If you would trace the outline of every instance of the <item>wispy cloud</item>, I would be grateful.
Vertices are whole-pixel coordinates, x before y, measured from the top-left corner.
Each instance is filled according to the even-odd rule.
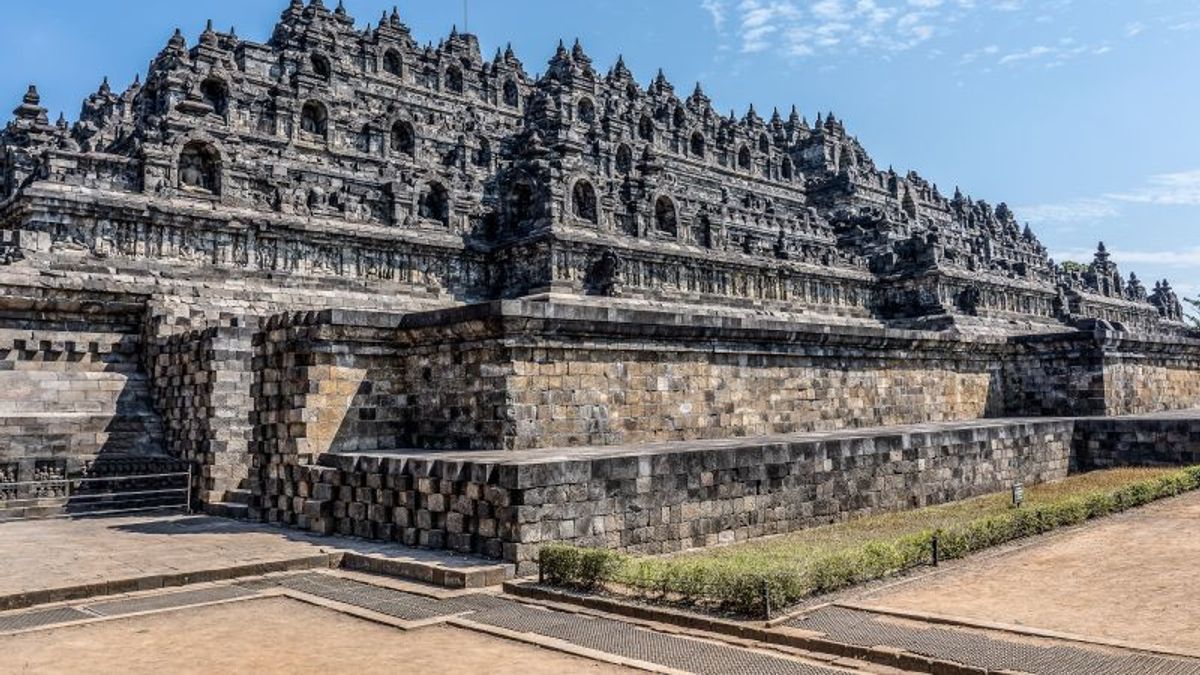
[[[1151,176],[1141,185],[1125,191],[1109,193],[1094,197],[1080,198],[1057,203],[1036,204],[1019,207],[1015,210],[1019,218],[1041,225],[1071,225],[1114,218],[1120,216],[1122,204],[1136,204],[1166,206],[1200,206],[1200,169],[1160,174]]]
[[[1190,206],[1200,205],[1200,169],[1181,172],[1162,174],[1151,177],[1144,186],[1129,191],[1105,195],[1106,199],[1122,202],[1177,206],[1181,205]]]
[[[1063,65],[1070,60],[1089,55],[1102,55],[1112,51],[1112,47],[1106,44],[1095,45],[1079,43],[1074,38],[1066,37],[1053,44],[1041,44],[1009,52],[998,57],[997,64],[1003,66],[1011,66],[1031,62],[1035,62],[1047,67],[1055,67]]]
[[[775,50],[797,57],[833,52],[842,53],[865,52],[885,55],[909,50],[949,31],[953,24],[971,12],[990,11],[1016,11],[1023,7],[1021,0],[702,0],[701,6],[709,15],[718,31],[729,33],[744,54]]]
[[[714,28],[719,32],[725,28],[727,13],[726,1],[722,0],[702,0],[701,7],[710,15]]]
[[[1125,264],[1139,264],[1178,268],[1189,268],[1194,269],[1200,265],[1200,247],[1175,251],[1170,251],[1109,249],[1112,259],[1118,263]],[[1075,249],[1058,252],[1052,255],[1055,259],[1065,260],[1090,261],[1095,252],[1094,250]]]
[[[1101,198],[1085,198],[1059,203],[1040,204],[1018,207],[1014,210],[1020,219],[1036,224],[1049,224],[1054,225],[1084,223],[1108,219],[1119,215],[1119,208],[1109,200]]]

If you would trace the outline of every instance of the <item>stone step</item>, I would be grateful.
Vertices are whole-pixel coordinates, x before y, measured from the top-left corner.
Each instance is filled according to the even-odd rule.
[[[224,501],[229,503],[248,506],[252,497],[252,492],[247,489],[234,489],[226,491],[226,492]]]
[[[247,520],[249,507],[245,504],[225,501],[223,502],[211,502],[204,505],[204,512],[208,515],[223,518],[239,520]]]

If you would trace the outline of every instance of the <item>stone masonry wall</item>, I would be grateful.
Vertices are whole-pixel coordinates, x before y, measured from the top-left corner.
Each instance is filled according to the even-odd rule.
[[[0,293],[0,484],[80,476],[99,459],[139,457],[161,452],[161,426],[150,405],[147,379],[139,364],[138,314],[136,305],[111,296],[25,297],[8,292]]]
[[[1149,413],[1200,406],[1200,340],[1172,337],[1161,337],[1154,340],[1140,339],[1127,335],[1107,339],[1104,355],[1104,415],[1123,415]]]
[[[950,340],[907,332],[848,326],[834,327],[645,311],[611,312],[602,308],[530,302],[504,302],[414,315],[326,312],[275,317],[261,347],[279,366],[268,364],[269,391],[293,392],[259,404],[265,414],[275,414],[268,443],[274,448],[295,444],[300,454],[406,449],[515,449],[721,438],[864,426],[974,419],[1002,412],[997,358],[1003,342]]]
[[[1142,417],[1081,419],[1076,421],[1074,435],[1074,452],[1078,469],[1084,471],[1122,466],[1187,466],[1200,464],[1200,416],[1176,413]]]
[[[515,426],[512,446],[519,448],[603,445],[750,436],[979,418],[988,415],[993,373],[967,355],[918,348],[905,352],[884,347],[869,355],[852,348],[795,346],[787,353],[764,353],[756,349],[715,348],[701,349],[685,344],[669,345],[637,341],[584,345],[552,341],[547,347],[513,347],[513,374],[508,383]]]
[[[1010,350],[1003,364],[1004,414],[1022,416],[1084,416],[1105,414],[1105,390],[1102,352],[1098,347],[1093,335],[1086,333],[1072,333],[1021,337],[1010,341]]]
[[[1004,410],[1006,415],[1097,416],[1116,416],[1200,407],[1200,340],[1170,336],[1139,337],[1105,328],[1101,325],[1092,331],[1012,338],[1003,363]]]
[[[1003,489],[1014,480],[1036,483],[1068,475],[1073,425],[1069,420],[1037,421],[1027,420],[935,425],[922,430],[900,429],[727,443],[699,442],[569,457],[543,451],[425,455],[326,454],[317,465],[279,467],[278,520],[316,532],[346,534],[480,554],[517,563],[522,573],[532,570],[538,547],[552,541],[649,553],[661,553],[776,534],[872,513],[947,502]]]
[[[237,489],[252,475],[250,445],[253,431],[252,364],[254,327],[228,326],[188,332],[156,340],[147,351],[155,404],[162,416],[165,428],[165,449],[171,456],[192,461],[196,467],[195,482],[196,496],[204,502],[223,501],[226,491]]]

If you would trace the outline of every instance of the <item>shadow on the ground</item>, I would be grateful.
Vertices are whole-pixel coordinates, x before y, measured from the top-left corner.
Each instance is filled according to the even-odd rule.
[[[365,555],[375,554],[433,563],[450,568],[500,564],[500,561],[462,555],[446,551],[413,548],[398,543],[373,541],[343,536],[323,536],[291,529],[276,525],[238,521],[203,515],[166,517],[113,524],[109,529],[119,532],[135,534],[176,536],[183,535],[220,535],[261,534],[272,535],[288,541],[307,544],[322,549],[333,549]]]

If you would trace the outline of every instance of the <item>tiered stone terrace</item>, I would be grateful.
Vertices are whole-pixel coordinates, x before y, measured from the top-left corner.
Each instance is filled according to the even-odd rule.
[[[264,44],[207,28],[194,46],[178,31],[152,60],[148,73],[119,94],[106,81],[85,100],[77,122],[52,122],[33,86],[0,135],[0,504],[18,498],[15,482],[47,482],[161,460],[189,463],[198,507],[290,525],[482,553],[528,565],[538,544],[559,539],[659,552],[781,531],[871,511],[960,498],[1018,479],[1037,482],[1090,466],[1193,457],[1195,438],[1142,422],[1078,420],[1200,407],[1200,336],[1183,325],[1180,302],[1165,280],[1150,289],[1119,272],[1102,243],[1089,266],[1059,266],[1008,206],[942,192],[917,174],[882,171],[834,114],[718,115],[700,86],[683,98],[661,72],[643,88],[621,60],[601,75],[580,44],[558,46],[543,75],[533,78],[510,48],[484,59],[475,36],[456,32],[435,46],[420,46],[396,13],[359,27],[344,7],[292,0]],[[946,427],[847,433],[847,429],[933,424]],[[1154,443],[1126,438],[1144,424]]]

